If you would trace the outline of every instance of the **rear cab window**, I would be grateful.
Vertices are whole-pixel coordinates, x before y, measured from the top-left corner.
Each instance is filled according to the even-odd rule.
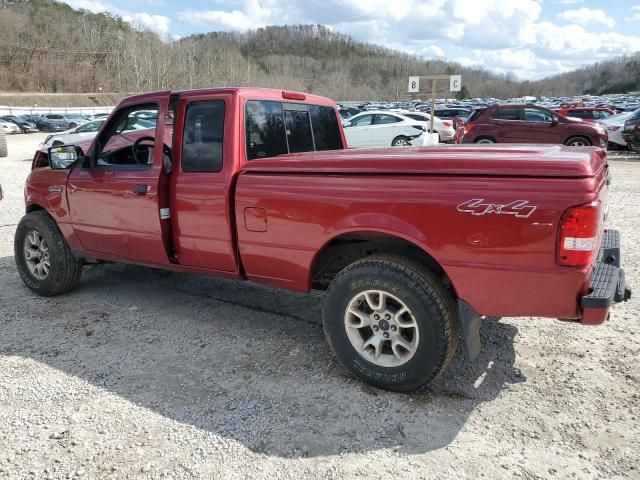
[[[335,109],[329,106],[274,101],[250,100],[245,103],[245,128],[247,160],[276,157],[281,154],[343,149],[342,139]]]

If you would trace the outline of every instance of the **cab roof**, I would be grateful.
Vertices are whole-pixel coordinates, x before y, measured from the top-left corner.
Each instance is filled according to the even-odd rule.
[[[328,98],[312,94],[287,90],[270,88],[248,87],[222,87],[218,88],[191,89],[174,91],[162,91],[146,93],[129,97],[123,100],[123,102],[132,103],[143,101],[160,96],[169,96],[173,94],[177,94],[183,97],[201,96],[209,94],[231,93],[247,100],[264,100],[307,103],[335,107],[335,102]]]

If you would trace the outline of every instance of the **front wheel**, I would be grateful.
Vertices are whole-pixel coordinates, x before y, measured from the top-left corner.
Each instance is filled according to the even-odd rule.
[[[432,272],[413,262],[400,257],[379,255],[359,260],[342,270],[333,281],[328,290],[323,310],[323,323],[327,340],[338,359],[351,373],[374,386],[395,391],[411,391],[427,385],[444,369],[457,349],[459,333],[459,322],[454,299],[441,282]]]
[[[14,242],[15,261],[22,280],[31,290],[40,295],[47,296],[57,295],[72,290],[79,282],[82,270],[82,262],[74,257],[67,243],[53,218],[43,211],[35,211],[24,216],[17,227]]]
[[[640,152],[640,141],[629,141],[627,145],[630,150],[636,152]]]
[[[575,136],[577,137],[572,137],[567,140],[564,145],[568,146],[583,147],[589,146],[592,144],[591,143],[587,138],[579,136]]]

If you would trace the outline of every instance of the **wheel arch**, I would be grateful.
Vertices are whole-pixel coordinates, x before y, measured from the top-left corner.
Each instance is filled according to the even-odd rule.
[[[371,255],[386,254],[398,255],[423,265],[434,273],[447,285],[452,286],[455,295],[455,289],[447,273],[441,264],[427,248],[406,234],[375,229],[356,229],[339,233],[328,240],[316,253],[311,263],[309,283],[314,289],[326,289],[337,273],[353,262]]]
[[[44,207],[36,203],[32,203],[27,205],[25,211],[28,214],[37,211],[47,211]]]

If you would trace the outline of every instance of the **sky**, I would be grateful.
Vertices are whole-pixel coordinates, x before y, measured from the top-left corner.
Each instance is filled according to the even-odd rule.
[[[502,73],[513,72],[520,80],[537,79],[623,54],[640,51],[640,0],[322,0],[161,0],[64,0],[72,7],[97,12],[107,12],[120,16],[138,27],[153,30],[169,39],[213,31],[245,31],[271,25],[296,24],[321,24],[362,41],[380,45],[429,58],[442,57],[468,65],[478,65]]]

